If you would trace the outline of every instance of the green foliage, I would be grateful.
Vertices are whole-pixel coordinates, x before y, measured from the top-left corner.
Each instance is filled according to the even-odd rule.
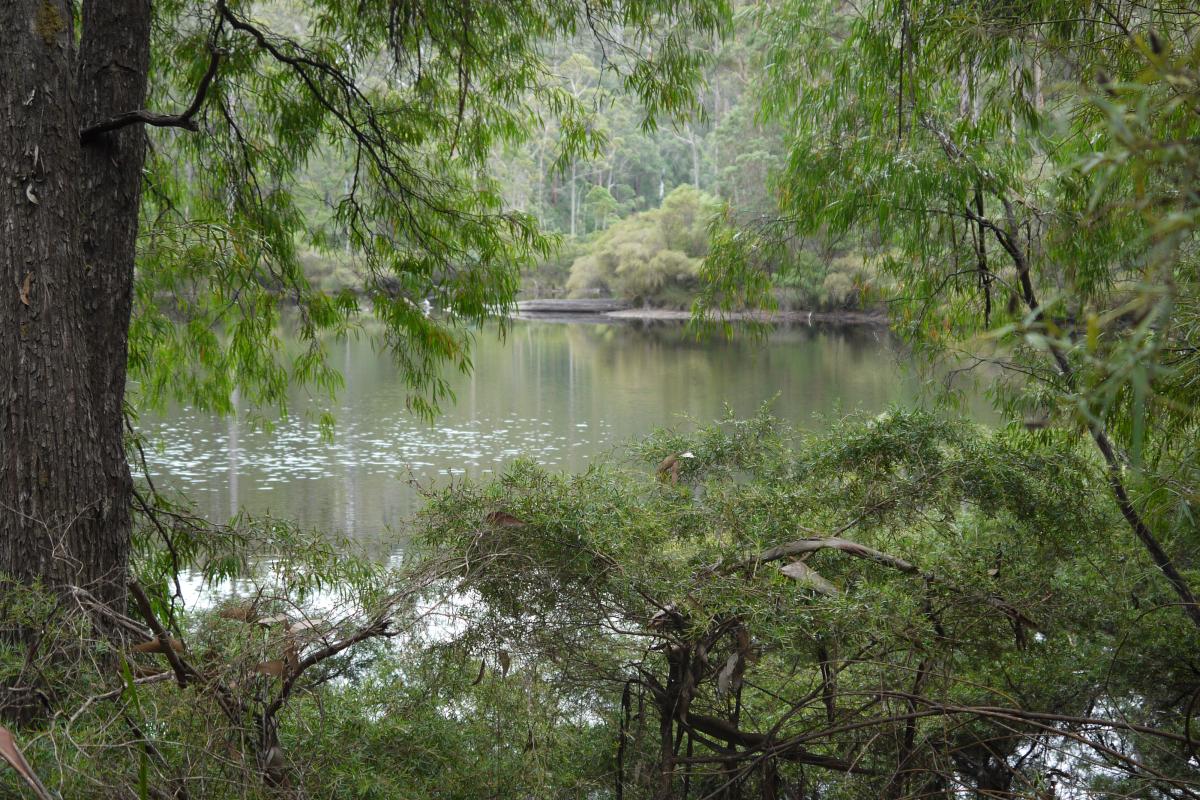
[[[1197,636],[1180,615],[1158,614],[1156,627],[1143,625],[1144,609],[1171,598],[1133,542],[1112,532],[1119,523],[1097,470],[1061,436],[1037,437],[1016,428],[989,432],[924,414],[893,411],[873,419],[835,421],[828,432],[800,436],[765,416],[690,433],[661,432],[633,448],[639,462],[660,465],[658,474],[602,463],[579,475],[564,477],[520,461],[491,484],[457,486],[435,495],[425,512],[418,546],[438,559],[460,558],[460,590],[468,596],[448,645],[480,654],[510,652],[521,673],[574,692],[593,720],[606,720],[611,748],[625,740],[625,792],[632,797],[666,796],[687,782],[703,796],[730,781],[749,795],[817,781],[832,797],[925,796],[947,786],[987,789],[996,770],[1018,797],[1049,779],[1084,793],[1121,774],[1127,791],[1144,791],[1197,776],[1157,733],[1142,740],[1121,727],[1133,722],[1172,736],[1184,719],[1175,694],[1194,683],[1181,665],[1168,676],[1146,675],[1135,652],[1158,653]],[[1089,754],[1128,734],[1134,753],[1093,769]],[[851,541],[786,556],[788,543]],[[687,740],[691,766],[675,762],[676,743]],[[635,714],[623,712],[623,692],[632,692]],[[1071,717],[1098,718],[1080,727]]]
[[[802,249],[795,257],[784,262],[772,277],[772,283],[780,306],[801,310],[818,310],[827,311],[861,309],[881,294],[881,277],[873,260],[869,260],[853,255],[838,256],[824,263],[818,254]]]
[[[562,165],[596,151],[604,138],[590,123],[594,105],[557,81],[542,44],[585,28],[624,45],[594,73],[610,75],[640,103],[645,124],[690,110],[708,55],[697,45],[726,29],[729,11],[723,2],[686,4],[649,2],[585,9],[572,3],[543,2],[498,6],[435,3],[401,8],[328,2],[257,5],[156,2],[151,104],[168,109],[192,92],[215,49],[223,55],[199,116],[200,133],[154,129],[147,167],[130,347],[131,402],[151,408],[175,399],[205,410],[227,412],[234,388],[253,403],[285,409],[288,385],[300,383],[333,393],[340,379],[326,364],[325,341],[360,329],[366,315],[382,323],[383,337],[410,382],[412,408],[429,414],[448,395],[441,365],[470,368],[469,339],[479,325],[512,309],[521,268],[549,255],[552,244],[531,214],[508,208],[491,161],[497,152],[518,147],[549,125],[557,132],[546,161]],[[301,254],[324,251],[355,273],[357,294],[342,290],[342,281],[305,273]],[[299,349],[287,350],[276,331],[283,303],[297,309]],[[320,177],[321,198],[304,193]],[[424,301],[447,313],[427,315]]]
[[[621,206],[606,187],[595,185],[589,189],[584,201],[584,205],[595,229],[602,230],[608,226],[610,219],[620,211]]]
[[[1185,24],[1176,25],[1172,3],[1097,21],[1072,3],[1038,5],[1008,18],[983,6],[953,7],[935,3],[889,3],[849,11],[830,3],[789,2],[758,11],[769,69],[762,88],[763,114],[790,131],[788,165],[775,183],[788,232],[858,237],[878,251],[895,281],[899,330],[933,356],[965,342],[972,348],[993,347],[1020,370],[1048,361],[1051,343],[1068,356],[1084,396],[1041,384],[1026,398],[1009,397],[1018,412],[1036,403],[1051,403],[1062,417],[1080,425],[1101,419],[1135,456],[1143,450],[1149,409],[1179,409],[1182,399],[1171,396],[1167,350],[1190,347],[1189,299],[1195,286],[1194,205],[1186,188],[1196,168],[1194,154],[1173,145],[1194,134],[1194,57]],[[712,271],[761,269],[733,250]],[[1181,414],[1169,440],[1195,428]],[[893,38],[895,19],[904,25],[899,43]],[[803,60],[788,57],[798,46],[808,54]],[[1160,332],[1150,337],[1137,319]]]
[[[388,657],[379,637],[413,628],[416,594],[437,576],[435,567],[405,572],[387,569],[355,552],[354,544],[273,520],[238,519],[229,530],[213,530],[167,506],[155,506],[159,528],[140,532],[135,576],[155,600],[152,613],[175,641],[188,679],[184,689],[171,662],[144,649],[155,638],[143,620],[102,605],[84,589],[74,587],[66,594],[0,581],[0,602],[6,610],[4,635],[0,641],[0,677],[32,700],[32,709],[7,705],[6,712],[35,722],[16,729],[18,742],[36,771],[61,797],[171,796],[184,787],[189,795],[217,798],[277,797],[273,769],[287,774],[285,782],[307,783],[315,752],[338,745],[316,721],[311,703],[352,704],[358,714],[372,713],[357,698],[324,688],[333,683],[356,683]],[[185,610],[173,593],[181,580],[204,599],[202,611]],[[0,774],[0,795],[21,797],[14,772]],[[383,618],[391,625],[362,638],[354,647],[335,648],[374,627]],[[333,785],[312,778],[317,796],[332,796]],[[304,665],[285,682],[278,672],[283,664]],[[165,568],[152,554],[188,559]],[[277,766],[267,763],[272,745],[280,749]],[[37,631],[34,644],[20,639],[30,631]],[[337,651],[321,657],[324,647]]]
[[[1198,53],[1186,3],[1110,8],[1064,1],[1012,7],[897,0],[859,7],[799,0],[749,7],[738,18],[739,39],[710,52],[701,43],[729,26],[724,2],[601,4],[211,4],[157,2],[152,106],[184,106],[216,49],[222,65],[198,118],[201,132],[151,131],[130,347],[131,406],[179,402],[228,413],[233,393],[285,412],[289,386],[338,389],[324,347],[376,319],[426,413],[447,396],[441,365],[469,369],[472,332],[512,306],[522,268],[554,292],[570,269],[569,290],[720,311],[782,302],[843,309],[886,294],[901,332],[927,358],[961,351],[1010,370],[997,395],[1020,423],[989,431],[917,411],[832,421],[822,434],[798,434],[766,416],[690,432],[662,431],[631,448],[636,464],[606,462],[571,477],[518,461],[492,483],[454,485],[432,493],[405,565],[386,568],[281,521],[240,519],[216,529],[153,493],[143,499],[133,567],[153,602],[141,621],[88,597],[1,583],[0,683],[32,699],[19,739],[37,770],[65,797],[122,795],[377,797],[590,796],[668,797],[683,791],[774,796],[818,786],[822,797],[1051,796],[1056,782],[1070,795],[1174,797],[1200,780],[1192,754],[1197,634],[1143,543],[1157,535],[1185,584],[1197,581],[1197,312],[1196,282]],[[189,669],[131,648],[156,620],[181,639]],[[206,612],[185,614],[179,603],[189,568],[201,586],[233,595]],[[1078,448],[1081,433],[1118,446],[1100,467]],[[761,116],[739,100],[758,64]],[[280,334],[285,308],[295,309],[295,348]],[[100,637],[76,606],[118,632]],[[1136,540],[1124,526],[1139,515],[1150,528]],[[703,109],[669,130],[655,120]],[[607,76],[638,103],[616,101]],[[596,236],[560,243],[546,231]]]
[[[1113,10],[1099,3],[1051,2],[1003,9],[981,4],[896,0],[858,7],[806,0],[790,0],[750,11],[761,25],[761,116],[787,132],[786,164],[773,181],[781,216],[772,225],[748,225],[731,212],[716,232],[696,310],[703,312],[774,303],[779,254],[797,237],[848,245],[875,258],[884,279],[871,282],[888,303],[896,329],[915,350],[920,367],[947,361],[960,380],[975,369],[1009,419],[1058,428],[1095,441],[1134,535],[1151,550],[1197,626],[1193,572],[1200,555],[1194,507],[1200,492],[1197,403],[1197,178],[1200,168],[1194,148],[1181,145],[1200,135],[1198,61],[1190,5],[1171,1]],[[835,275],[820,287],[832,299],[852,296],[854,282]]]
[[[992,431],[925,413],[894,410],[872,418],[835,419],[820,433],[798,433],[766,415],[689,431],[661,431],[630,448],[631,460],[604,460],[579,475],[563,475],[520,460],[489,483],[463,483],[431,491],[402,564],[385,567],[356,556],[350,547],[272,520],[239,520],[221,537],[191,529],[184,510],[157,503],[136,552],[138,577],[159,596],[168,595],[173,556],[201,565],[213,604],[187,613],[169,602],[153,612],[184,645],[179,655],[203,676],[182,689],[162,655],[132,652],[142,621],[112,616],[127,635],[101,638],[56,595],[5,583],[2,598],[10,631],[39,631],[38,647],[0,637],[0,675],[8,686],[30,686],[45,694],[46,717],[16,737],[38,773],[65,797],[118,796],[123,786],[217,798],[352,797],[611,796],[618,781],[630,799],[715,791],[731,780],[747,797],[819,782],[828,797],[925,796],[952,785],[980,792],[1003,786],[1030,800],[1051,780],[1068,792],[1111,792],[1147,796],[1199,777],[1179,752],[1189,716],[1176,700],[1195,691],[1195,675],[1179,654],[1200,643],[1139,547],[1123,535],[1100,471],[1060,433],[1031,433],[1018,426]],[[274,673],[301,659],[309,666],[286,679]],[[14,772],[4,772],[0,791],[17,792]],[[69,600],[96,610],[84,592]]]
[[[700,265],[707,251],[707,220],[715,211],[715,199],[691,187],[684,186],[673,191],[658,209],[639,213],[618,222],[587,247],[586,253],[573,262],[567,288],[573,297],[601,295],[620,297],[642,303],[661,304],[665,301],[686,302],[689,292],[695,285]]]

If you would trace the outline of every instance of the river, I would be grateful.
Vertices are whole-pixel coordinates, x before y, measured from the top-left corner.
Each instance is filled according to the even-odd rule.
[[[686,426],[719,418],[727,405],[738,416],[749,416],[770,400],[774,414],[803,427],[816,425],[815,416],[862,410],[873,412],[917,397],[917,378],[901,369],[899,353],[885,330],[877,326],[781,328],[762,341],[744,336],[698,340],[678,323],[563,323],[516,320],[503,342],[492,332],[479,335],[474,354],[475,371],[450,377],[457,398],[432,424],[413,417],[405,408],[405,388],[393,361],[365,339],[349,340],[334,347],[334,361],[346,379],[333,410],[337,422],[333,442],[323,440],[308,402],[298,393],[291,414],[267,432],[237,416],[220,418],[183,408],[143,420],[143,428],[160,445],[147,453],[158,486],[186,493],[206,518],[223,523],[240,510],[291,518],[308,527],[344,533],[372,549],[384,548],[417,508],[419,497],[408,480],[443,481],[452,476],[486,476],[521,454],[555,469],[580,470],[598,458],[612,457],[621,444],[661,426]]]

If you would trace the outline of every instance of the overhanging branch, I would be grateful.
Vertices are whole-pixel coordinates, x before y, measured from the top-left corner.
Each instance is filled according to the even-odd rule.
[[[922,575],[927,581],[944,586],[961,595],[971,597],[977,594],[961,589],[942,577],[930,572],[924,572],[915,565],[901,558],[879,551],[856,542],[838,537],[810,537],[795,540],[766,550],[755,557],[737,566],[744,568],[752,568],[756,565],[828,549],[874,562],[910,575]],[[989,594],[981,598],[983,603],[1001,612],[1012,620],[1015,625],[1040,630],[1039,625],[1011,603],[994,594]]]
[[[126,112],[92,125],[82,130],[80,134],[81,144],[86,145],[95,141],[103,134],[135,124],[143,124],[158,127],[177,127],[196,132],[199,128],[194,118],[202,106],[210,86],[217,73],[222,52],[214,44],[210,48],[211,55],[208,67],[198,86],[192,101],[182,113],[175,115],[169,115],[143,110]]]

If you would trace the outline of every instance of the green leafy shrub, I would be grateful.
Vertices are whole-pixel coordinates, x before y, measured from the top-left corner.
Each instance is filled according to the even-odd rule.
[[[572,263],[567,289],[572,297],[615,296],[647,305],[684,304],[696,286],[700,267],[708,247],[707,223],[718,207],[714,198],[689,186],[676,188],[667,196],[660,208],[633,215],[614,224],[587,247],[586,252]]]
[[[447,645],[486,659],[496,652],[512,653],[518,676],[558,689],[542,712],[566,723],[575,712],[606,727],[589,741],[609,742],[612,776],[629,798],[717,796],[732,784],[746,797],[787,796],[799,787],[819,785],[825,798],[950,796],[945,787],[998,787],[1008,796],[1035,800],[1050,776],[1071,793],[1087,796],[1121,771],[1127,792],[1148,797],[1197,775],[1179,747],[1184,702],[1169,684],[1195,685],[1182,664],[1168,676],[1146,674],[1144,658],[1162,664],[1197,640],[1182,615],[1159,614],[1155,626],[1144,625],[1145,610],[1170,601],[1168,590],[1145,579],[1152,567],[1131,542],[1112,535],[1120,524],[1098,468],[1063,434],[1032,433],[1019,427],[990,431],[923,412],[892,411],[875,417],[846,419],[817,435],[798,434],[766,416],[687,432],[661,431],[633,448],[637,465],[607,462],[570,476],[519,461],[490,483],[457,485],[430,498],[415,545],[429,557],[459,559],[461,586],[471,596]],[[1131,742],[1139,756],[1112,755],[1115,739]],[[1097,753],[1121,763],[1119,770],[1093,762]],[[1152,769],[1141,767],[1140,753],[1158,753]]]

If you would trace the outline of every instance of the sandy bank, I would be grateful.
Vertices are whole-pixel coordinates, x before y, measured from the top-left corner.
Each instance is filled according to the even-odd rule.
[[[574,318],[594,322],[600,320],[687,321],[691,319],[691,311],[676,309],[644,308],[631,308],[621,301],[608,299],[573,300],[563,299],[522,301],[518,303],[518,317],[551,321],[568,321]],[[783,324],[887,325],[886,314],[881,310],[823,312],[817,311],[733,312],[725,318],[730,321],[756,321]]]

